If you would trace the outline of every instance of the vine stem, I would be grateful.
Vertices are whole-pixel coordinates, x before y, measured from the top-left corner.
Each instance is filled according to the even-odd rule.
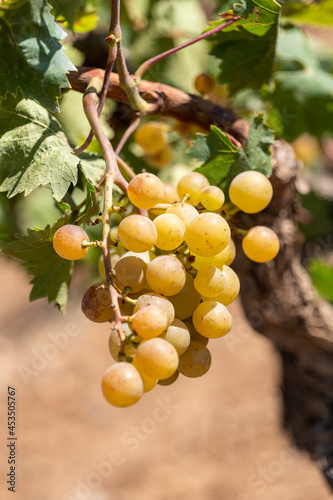
[[[195,38],[178,46],[171,49],[149,59],[139,66],[134,76],[138,82],[147,70],[152,66],[163,59],[191,45],[209,37],[217,33],[222,30],[241,19],[240,15],[235,17],[219,26],[211,30],[210,30]]]

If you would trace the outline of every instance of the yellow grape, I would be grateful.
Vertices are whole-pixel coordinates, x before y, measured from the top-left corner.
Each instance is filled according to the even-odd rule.
[[[147,154],[145,157],[147,164],[156,170],[159,170],[163,168],[171,162],[173,155],[173,151],[172,147],[168,144],[166,144],[163,148],[163,149],[158,152],[154,154]]]
[[[216,211],[220,209],[224,204],[225,198],[223,191],[219,187],[215,186],[207,186],[201,191],[200,198],[200,202],[203,206],[205,208],[210,211]]]
[[[226,247],[230,239],[230,229],[228,224],[224,218],[217,214],[206,212],[208,213],[203,213],[194,218],[187,226],[185,234],[185,240],[191,252],[204,257],[216,255]]]
[[[192,263],[193,267],[198,270],[208,266],[213,266],[218,268],[222,268],[222,266],[226,263],[229,258],[230,252],[230,239],[229,242],[225,248],[220,252],[213,256],[208,257],[198,256],[200,255],[191,254],[196,258]]]
[[[164,194],[161,200],[161,203],[174,203],[180,201],[180,199],[177,192],[177,188],[172,184],[168,182],[163,182],[164,188]]]
[[[136,357],[134,355],[132,363],[138,371],[142,379],[144,388],[144,393],[146,393],[150,391],[155,387],[157,383],[157,379],[155,379],[148,377],[143,373],[140,371],[137,365]]]
[[[137,253],[146,252],[155,245],[157,237],[157,231],[155,226],[151,220],[141,215],[133,214],[123,219],[119,225],[119,239],[126,249]]]
[[[113,311],[111,308],[111,299],[109,290],[103,288],[103,283],[99,282],[89,287],[83,296],[81,304],[81,308],[83,312],[87,318],[94,322],[101,323],[106,322],[113,319]]]
[[[148,284],[154,292],[167,296],[172,296],[179,292],[185,284],[186,276],[185,268],[176,257],[168,255],[161,255],[152,260],[148,266],[146,276]]]
[[[134,138],[136,143],[140,145],[144,151],[148,154],[155,154],[159,152],[166,146],[167,142],[167,135],[165,131],[165,127],[161,124],[157,122],[149,122],[142,125],[136,132]]]
[[[199,173],[195,172],[190,172],[182,177],[178,183],[177,187],[177,191],[180,198],[183,199],[185,195],[190,195],[187,201],[190,205],[195,206],[200,203],[200,198],[202,189],[209,185],[208,179],[203,175]]]
[[[174,346],[179,356],[185,352],[190,343],[190,334],[188,329],[186,325],[179,319],[175,318],[172,324],[168,327],[166,331],[159,336],[164,339]]]
[[[214,89],[215,83],[214,79],[207,73],[200,73],[196,78],[194,84],[195,88],[199,93],[203,94],[207,94],[211,92]]]
[[[137,369],[132,364],[125,362],[119,362],[109,367],[104,374],[102,381],[102,391],[107,402],[116,407],[127,407],[136,403],[142,396],[144,391],[144,387],[142,379]]]
[[[247,257],[255,262],[263,263],[271,260],[275,258],[279,251],[279,241],[275,232],[270,228],[263,226],[256,226],[251,228],[243,239],[242,244],[243,250]]]
[[[193,206],[186,203],[181,202],[177,202],[170,206],[166,211],[166,213],[168,213],[176,215],[180,218],[181,218],[184,223],[185,227],[200,213]]]
[[[181,291],[174,295],[169,297],[169,301],[173,304],[175,312],[176,317],[182,320],[191,317],[194,311],[199,304],[201,300],[200,294],[197,291],[194,286],[193,278],[187,273],[185,284]]]
[[[218,295],[214,297],[214,301],[215,300],[226,306],[233,302],[237,296],[239,292],[240,288],[240,284],[239,279],[235,271],[228,266],[224,265],[222,272],[225,279],[225,287],[223,291]],[[203,301],[211,300],[212,299],[208,296],[203,293],[201,297]]]
[[[114,327],[111,332],[109,339],[109,350],[112,357],[115,361],[118,361],[118,356],[120,352],[121,344],[119,336],[117,331]],[[136,348],[133,344],[125,342],[124,347],[124,354],[128,357],[133,357],[136,352]],[[129,326],[126,323],[122,325],[123,331],[126,337],[133,333]]]
[[[179,361],[179,372],[185,376],[193,378],[203,376],[209,369],[211,365],[211,356],[210,352],[207,347],[198,342],[192,341],[191,342],[185,353],[180,356]]]
[[[136,312],[133,319],[132,324],[134,330],[136,334],[145,339],[150,339],[158,336],[166,330],[168,326],[168,318],[166,312],[162,308],[157,305],[147,305]]]
[[[194,280],[194,285],[197,291],[202,295],[209,297],[215,297],[223,292],[226,284],[226,280],[221,270],[217,268],[212,266],[208,266],[198,270],[197,274]]]
[[[171,250],[175,249],[181,245],[183,241],[184,237],[185,230],[185,226],[182,220],[177,216],[173,214],[169,213],[165,213],[155,218],[153,222],[157,230],[157,235],[156,246],[163,250]]]
[[[173,321],[175,317],[175,312],[173,304],[167,298],[162,295],[157,294],[153,292],[149,292],[140,296],[138,299],[133,312],[136,313],[141,309],[146,306],[151,305],[155,305],[162,309],[166,313],[167,317],[167,326],[169,326]]]
[[[53,237],[53,246],[56,253],[61,257],[67,260],[76,260],[80,259],[85,256],[89,249],[89,247],[83,249],[82,247],[83,240],[89,242],[89,238],[86,232],[80,227],[75,225],[68,224],[59,228],[55,233]]]
[[[130,181],[128,186],[127,193],[128,197],[132,204],[139,208],[146,209],[152,208],[158,203],[159,203],[164,193],[164,186],[162,181],[158,177],[153,174],[147,173],[142,173],[137,175]]]
[[[231,239],[230,239],[228,244],[229,250],[229,254],[228,258],[223,265],[225,265],[230,266],[233,262],[236,256],[236,247],[234,241]],[[218,267],[223,267],[221,266],[215,266]]]
[[[270,202],[272,198],[273,192],[272,186],[268,178],[260,172],[254,170],[250,170],[238,174],[232,181],[229,188],[229,195],[232,202],[235,205],[243,212],[253,214],[262,211]]]
[[[209,338],[219,338],[226,334],[230,331],[232,324],[232,318],[229,312],[225,306],[215,300],[201,302],[194,312],[192,319],[195,328],[202,336]]]
[[[116,274],[115,279],[115,285],[123,292],[127,286],[131,288],[131,293],[135,293],[140,291],[145,288],[147,282],[146,277],[146,273],[147,265],[141,258],[134,256],[128,256],[120,259],[115,265],[114,270]]]
[[[169,378],[177,370],[179,359],[176,349],[167,341],[161,338],[155,338],[144,341],[138,346],[136,354],[136,362],[140,372],[151,378],[161,380]]]
[[[179,371],[177,369],[174,374],[170,377],[166,379],[160,380],[157,383],[162,386],[168,386],[172,384],[178,379],[179,375]]]

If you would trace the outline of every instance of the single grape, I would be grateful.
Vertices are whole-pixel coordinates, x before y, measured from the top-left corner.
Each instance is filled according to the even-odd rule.
[[[121,348],[121,344],[119,336],[117,331],[114,327],[111,332],[109,339],[109,350],[112,357],[115,361],[119,360],[118,356],[120,352]],[[133,357],[136,352],[136,347],[131,343],[124,341],[124,354],[128,357]],[[122,325],[123,332],[125,335],[127,337],[133,333],[128,324],[126,323]]]
[[[194,285],[197,291],[202,295],[209,297],[215,297],[221,293],[222,293],[226,285],[226,280],[224,275],[221,270],[213,266],[209,266],[198,270],[197,274],[194,280]]]
[[[99,282],[100,283],[96,283],[89,287],[83,296],[81,304],[81,308],[86,317],[90,320],[94,322],[101,323],[106,322],[113,319],[113,311],[111,308],[111,299],[109,290],[103,288],[103,283]]]
[[[142,173],[137,175],[130,181],[128,186],[127,193],[128,197],[132,204],[139,208],[146,209],[152,208],[154,206],[159,203],[163,196],[164,192],[164,186],[162,181],[158,177],[153,174],[147,173]]]
[[[225,279],[225,287],[223,291],[218,295],[214,297],[214,301],[215,300],[226,306],[233,302],[237,296],[239,292],[240,288],[240,284],[239,279],[235,271],[228,266],[224,265],[222,272]],[[201,297],[203,301],[212,300],[208,295],[202,294]]]
[[[191,263],[193,267],[198,270],[209,266],[213,266],[218,268],[222,268],[222,266],[226,263],[229,258],[230,252],[230,239],[229,242],[225,248],[220,252],[213,256],[207,257],[200,256],[198,255],[192,254],[196,259]]]
[[[162,386],[168,386],[172,384],[178,379],[179,375],[179,371],[177,369],[174,374],[170,377],[166,379],[160,380],[157,383]]]
[[[161,170],[171,162],[173,155],[173,151],[172,147],[168,144],[166,144],[161,151],[158,152],[154,154],[148,154],[145,156],[145,160],[149,166],[156,170]]]
[[[168,318],[166,312],[162,308],[157,305],[148,305],[138,310],[135,314],[132,323],[133,328],[137,335],[145,339],[150,339],[158,336],[166,330],[168,326]]]
[[[230,239],[228,244],[229,250],[229,254],[228,258],[223,265],[225,265],[230,266],[233,262],[236,256],[236,247],[234,241],[231,239]],[[215,267],[219,267],[221,266],[217,266]]]
[[[232,202],[235,205],[243,212],[253,214],[262,211],[270,202],[272,198],[273,192],[272,186],[268,178],[260,172],[254,170],[250,170],[238,174],[232,181],[229,188],[229,195]]]
[[[200,198],[200,202],[203,206],[205,208],[210,211],[216,211],[220,209],[224,204],[225,198],[224,194],[222,190],[216,186],[207,186],[201,191]]]
[[[189,195],[187,202],[193,206],[199,205],[201,193],[202,189],[209,185],[209,182],[207,178],[201,174],[196,172],[190,172],[182,177],[178,183],[177,187],[177,191],[180,198],[183,199],[185,195]]]
[[[180,356],[179,361],[179,372],[185,376],[192,378],[199,377],[203,376],[209,369],[211,365],[211,356],[210,352],[207,347],[198,342],[192,341],[186,351]]]
[[[176,257],[168,255],[161,255],[152,260],[148,266],[146,274],[147,281],[152,290],[166,296],[172,296],[179,292],[185,284],[186,276],[185,268]]]
[[[177,188],[172,184],[168,182],[163,182],[164,188],[164,194],[161,200],[161,203],[175,203],[179,201],[180,201],[180,199],[178,195]]]
[[[137,257],[144,261],[147,265],[150,263],[150,255],[149,251],[143,252],[138,252],[128,251],[122,255],[119,260],[123,258],[130,257]],[[111,260],[112,262],[112,259]]]
[[[115,285],[122,291],[124,291],[126,287],[130,287],[132,293],[138,292],[144,289],[147,283],[146,278],[146,273],[147,265],[141,258],[134,256],[128,256],[120,259],[115,265],[114,270],[116,274],[115,279]]]
[[[167,317],[167,326],[169,326],[173,321],[175,317],[175,311],[173,305],[170,300],[163,296],[153,292],[149,292],[144,294],[139,297],[135,306],[133,312],[136,313],[141,309],[146,306],[151,305],[156,305],[166,313]]]
[[[207,94],[211,92],[214,88],[215,84],[214,79],[207,73],[200,73],[196,78],[194,84],[195,88],[199,93],[203,94]]]
[[[185,226],[182,220],[177,216],[173,214],[169,213],[165,213],[155,218],[153,222],[157,230],[157,235],[156,246],[161,249],[169,251],[175,249],[182,244],[184,237],[185,230]]]
[[[194,311],[199,304],[201,300],[200,294],[197,291],[194,286],[193,278],[187,273],[185,284],[181,291],[174,295],[168,298],[174,307],[176,317],[181,320],[191,317]]]
[[[155,226],[151,220],[141,215],[133,214],[123,219],[119,225],[119,238],[124,247],[129,250],[138,253],[147,251],[155,245],[157,237],[157,231]]]
[[[167,143],[167,135],[165,131],[165,127],[160,123],[151,121],[142,125],[136,132],[134,138],[136,143],[140,145],[144,151],[148,154],[155,154],[163,150]]]
[[[136,354],[136,362],[140,372],[151,378],[161,380],[169,378],[177,369],[178,367],[179,358],[176,349],[167,341],[161,338],[154,338],[149,340],[144,341],[138,346]]]
[[[201,303],[196,309],[192,317],[193,325],[198,332],[205,337],[210,338],[219,338],[226,334],[230,331],[232,324],[232,318],[229,312],[225,306],[215,300],[209,300]]]
[[[53,246],[56,253],[61,257],[67,260],[76,260],[80,259],[85,256],[89,249],[89,247],[85,248],[82,247],[83,240],[89,242],[89,238],[86,232],[80,227],[75,225],[68,224],[59,228],[55,233],[53,237]]]
[[[132,363],[138,371],[142,379],[144,388],[144,393],[150,392],[156,385],[157,383],[157,379],[155,379],[148,377],[143,373],[139,370],[139,368],[137,364],[136,357],[134,356]]]
[[[187,226],[185,234],[185,240],[191,252],[198,255],[206,257],[215,255],[222,251],[227,245],[230,239],[230,229],[228,224],[224,218],[217,214],[207,212],[209,213],[203,213],[194,218]]]
[[[256,226],[251,228],[243,239],[242,244],[243,250],[247,257],[255,262],[263,263],[271,260],[275,258],[279,251],[279,241],[275,232],[270,228],[263,226]]]
[[[185,227],[197,216],[199,215],[199,212],[191,205],[187,203],[179,202],[177,202],[170,206],[166,211],[166,213],[168,213],[176,215],[183,220]]]
[[[102,391],[107,402],[116,407],[127,407],[136,403],[142,396],[144,391],[144,387],[142,379],[137,369],[132,364],[125,362],[121,362],[113,365],[108,368],[105,373],[102,380]]]
[[[190,334],[188,329],[186,325],[179,319],[175,318],[173,322],[164,333],[159,336],[164,339],[174,346],[179,356],[185,352],[190,343]]]
[[[190,333],[191,341],[199,342],[205,346],[208,344],[209,340],[207,337],[205,337],[198,333],[193,324],[192,319],[189,319],[185,321],[185,323]]]

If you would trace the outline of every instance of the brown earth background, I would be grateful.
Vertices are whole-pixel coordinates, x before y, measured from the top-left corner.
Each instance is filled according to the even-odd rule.
[[[0,262],[1,289],[0,312],[1,411],[0,416],[0,498],[26,500],[179,500],[327,500],[333,497],[316,466],[306,453],[295,450],[281,427],[280,364],[278,355],[271,343],[254,332],[245,321],[239,303],[229,307],[235,320],[232,332],[225,338],[210,341],[209,346],[213,358],[211,370],[201,379],[180,378],[170,387],[157,387],[132,408],[114,409],[103,400],[100,388],[101,378],[105,370],[112,362],[107,347],[109,326],[93,324],[84,318],[79,308],[81,290],[74,286],[74,296],[64,317],[44,300],[29,303],[29,277],[17,264],[2,258]],[[7,490],[6,477],[8,471],[7,386],[16,388],[17,445],[16,494]]]

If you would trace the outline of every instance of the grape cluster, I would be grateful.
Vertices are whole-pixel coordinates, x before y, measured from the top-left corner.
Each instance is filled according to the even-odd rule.
[[[132,405],[157,384],[168,385],[174,382],[180,373],[188,377],[200,377],[209,370],[211,363],[208,341],[226,335],[232,327],[232,318],[227,306],[239,295],[240,283],[236,273],[230,266],[235,258],[235,245],[231,237],[232,231],[227,221],[222,215],[228,212],[223,208],[225,197],[221,189],[211,185],[206,177],[196,172],[190,172],[181,179],[176,188],[163,182],[151,173],[140,173],[129,182],[127,194],[134,210],[149,210],[150,217],[133,212],[124,216],[119,224],[116,234],[124,253],[113,263],[112,282],[117,291],[122,324],[121,332],[112,306],[109,287],[103,281],[90,286],[82,300],[82,311],[93,322],[111,322],[112,329],[109,341],[109,350],[116,363],[107,369],[102,380],[102,389],[105,399],[114,406],[123,407]],[[246,171],[236,176],[231,183],[229,193],[230,200],[238,209],[250,214],[263,210],[272,198],[271,182],[262,174],[256,171]],[[244,237],[242,243],[245,254],[256,262],[267,262],[275,257],[279,249],[279,243],[276,235],[269,227],[257,226],[250,229]],[[77,226],[65,225],[55,233],[53,241],[55,251],[64,258],[77,259],[85,254],[89,244],[87,234]],[[157,133],[154,145],[161,144]],[[238,228],[232,228],[236,235]]]

